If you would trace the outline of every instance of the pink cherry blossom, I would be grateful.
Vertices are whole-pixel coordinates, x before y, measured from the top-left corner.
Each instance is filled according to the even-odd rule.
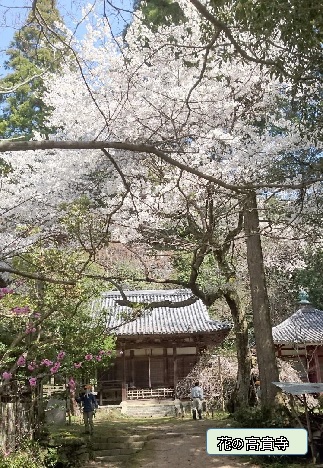
[[[80,363],[74,363],[74,367],[76,368],[80,368],[82,366],[82,362],[78,362]]]
[[[92,354],[88,354],[86,355],[85,356],[85,360],[89,361],[93,359],[93,355]]]

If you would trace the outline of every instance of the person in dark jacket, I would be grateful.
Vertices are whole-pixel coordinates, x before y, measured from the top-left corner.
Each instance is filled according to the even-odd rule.
[[[76,400],[81,406],[83,410],[83,416],[85,427],[85,433],[93,433],[94,426],[93,422],[93,418],[95,411],[98,407],[98,404],[94,394],[92,393],[92,389],[91,385],[86,385],[83,387],[84,391]]]

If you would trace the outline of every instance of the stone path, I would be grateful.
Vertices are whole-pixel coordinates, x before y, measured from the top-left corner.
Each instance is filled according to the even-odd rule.
[[[206,453],[206,432],[208,428],[216,427],[212,420],[193,421],[189,420],[184,420],[181,422],[162,424],[158,427],[154,426],[149,427],[149,420],[146,425],[140,428],[140,434],[145,436],[147,440],[143,448],[140,452],[126,460],[103,463],[98,461],[89,463],[86,467],[97,468],[101,467],[110,468],[187,468],[195,467],[226,468],[259,468],[256,458],[253,463],[243,457],[223,456],[211,456]]]
[[[255,464],[242,457],[218,456],[211,456],[206,453],[206,431],[208,428],[215,427],[209,419],[205,421],[184,421],[182,427],[177,424],[163,433],[156,434],[156,438],[153,438],[147,442],[143,450],[136,458],[136,468],[184,468],[199,467],[222,468],[236,468],[240,467],[251,468],[258,468],[260,465]]]

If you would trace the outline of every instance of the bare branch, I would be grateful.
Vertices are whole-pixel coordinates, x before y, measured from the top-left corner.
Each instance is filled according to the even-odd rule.
[[[199,0],[189,0],[195,7],[201,15],[213,25],[217,30],[221,30],[226,36],[237,52],[246,60],[250,62],[253,62],[271,67],[273,66],[282,71],[288,76],[290,76],[282,66],[281,63],[271,60],[265,60],[255,56],[250,55],[245,51],[234,37],[230,29],[227,24],[219,20],[213,15],[209,12],[206,6],[202,4]]]

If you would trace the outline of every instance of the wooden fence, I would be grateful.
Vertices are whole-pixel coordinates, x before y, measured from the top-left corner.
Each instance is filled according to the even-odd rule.
[[[172,388],[158,388],[154,389],[128,389],[127,393],[127,397],[129,400],[138,399],[148,399],[153,398],[157,399],[166,398],[173,398],[174,393],[174,389]]]

